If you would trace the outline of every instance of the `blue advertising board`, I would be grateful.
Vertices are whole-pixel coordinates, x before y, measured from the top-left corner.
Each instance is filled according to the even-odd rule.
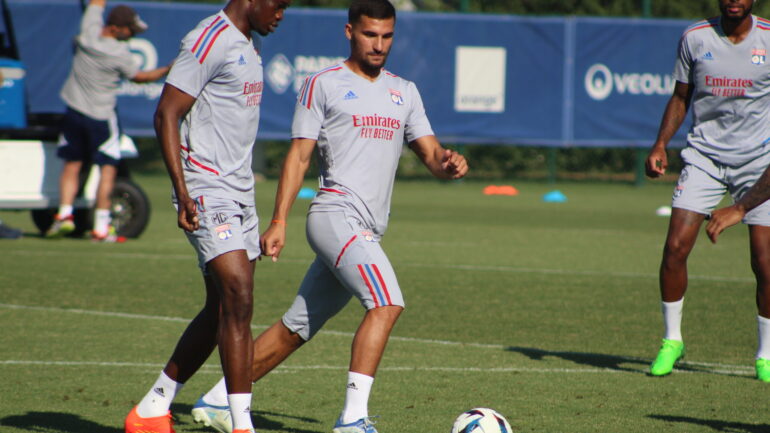
[[[419,13],[399,12],[395,40],[386,69],[416,83],[436,134],[445,142],[556,146],[647,146],[654,140],[659,122],[674,85],[671,77],[678,39],[689,22],[678,20],[660,20]],[[290,8],[276,33],[265,38],[255,37],[265,69],[265,87],[259,137],[266,139],[288,139],[296,96],[303,79],[309,74],[344,60],[349,50],[343,29],[348,16],[344,10]],[[57,95],[68,73],[72,55],[72,41],[77,33],[80,13],[79,0],[9,0],[9,4],[16,31],[22,61],[26,66],[27,99],[30,112],[61,112],[65,108]],[[151,28],[129,42],[136,58],[145,70],[169,63],[176,56],[181,38],[203,18],[216,12],[222,5],[173,3],[125,2],[135,8]],[[136,136],[153,136],[152,117],[163,83],[138,84],[125,81],[120,88],[118,111],[123,129]],[[688,128],[685,124],[674,140],[682,144]]]

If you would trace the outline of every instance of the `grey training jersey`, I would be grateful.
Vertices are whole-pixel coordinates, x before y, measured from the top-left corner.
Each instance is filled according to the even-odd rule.
[[[76,49],[70,73],[60,93],[63,100],[68,106],[96,120],[107,120],[114,117],[117,92],[122,79],[135,77],[140,67],[134,62],[127,43],[110,37],[103,37],[101,33],[104,25],[103,17],[104,7],[89,5],[85,11],[81,23],[80,34],[75,38]]]
[[[723,33],[719,17],[695,23],[686,30],[680,41],[678,58],[673,77],[680,82],[692,84],[694,88],[692,106],[694,124],[688,136],[688,143],[710,158],[720,163],[731,166],[741,165],[765,153],[765,145],[770,136],[770,61],[767,57],[767,51],[770,46],[770,21],[754,16],[752,29],[746,39],[737,44],[732,43]]]
[[[254,180],[251,166],[253,145],[257,134],[263,88],[263,71],[260,57],[249,39],[234,26],[224,11],[203,20],[182,40],[180,51],[165,82],[194,97],[196,101],[183,121],[180,129],[182,144],[181,154],[187,187],[192,198],[210,194],[231,199],[246,205],[254,205]]]
[[[433,133],[416,86],[411,82],[396,76],[383,69],[376,81],[372,82],[354,73],[343,63],[319,72],[307,78],[299,94],[292,126],[292,138],[317,139],[320,171],[320,190],[310,207],[310,212],[352,210],[361,218],[362,222],[380,237],[386,230],[394,178],[405,137],[408,142]]]

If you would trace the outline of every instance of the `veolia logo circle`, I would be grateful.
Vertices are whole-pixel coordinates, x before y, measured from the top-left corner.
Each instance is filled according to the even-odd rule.
[[[149,40],[140,38],[131,38],[128,42],[130,51],[136,64],[140,65],[140,70],[151,70],[157,68],[158,58],[157,50]]]
[[[595,100],[604,100],[612,93],[613,87],[613,79],[611,70],[606,65],[598,63],[590,67],[587,71],[584,80],[585,89],[591,98]]]

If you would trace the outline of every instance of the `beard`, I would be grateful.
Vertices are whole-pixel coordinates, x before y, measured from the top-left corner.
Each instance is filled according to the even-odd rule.
[[[739,22],[743,20],[752,14],[753,6],[754,2],[752,2],[744,11],[742,15],[738,16],[734,16],[728,15],[728,11],[729,5],[724,6],[720,5],[720,11],[722,15],[723,19],[732,22]]]

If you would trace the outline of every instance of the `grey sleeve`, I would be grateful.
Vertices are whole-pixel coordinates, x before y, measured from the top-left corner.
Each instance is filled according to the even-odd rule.
[[[409,99],[412,105],[408,116],[406,120],[405,131],[405,135],[407,142],[411,142],[423,136],[434,135],[423,105],[420,94],[413,82],[408,84]]]
[[[692,83],[692,71],[693,57],[690,48],[688,33],[682,36],[679,43],[677,59],[674,68],[673,77],[676,81],[684,83]]]

